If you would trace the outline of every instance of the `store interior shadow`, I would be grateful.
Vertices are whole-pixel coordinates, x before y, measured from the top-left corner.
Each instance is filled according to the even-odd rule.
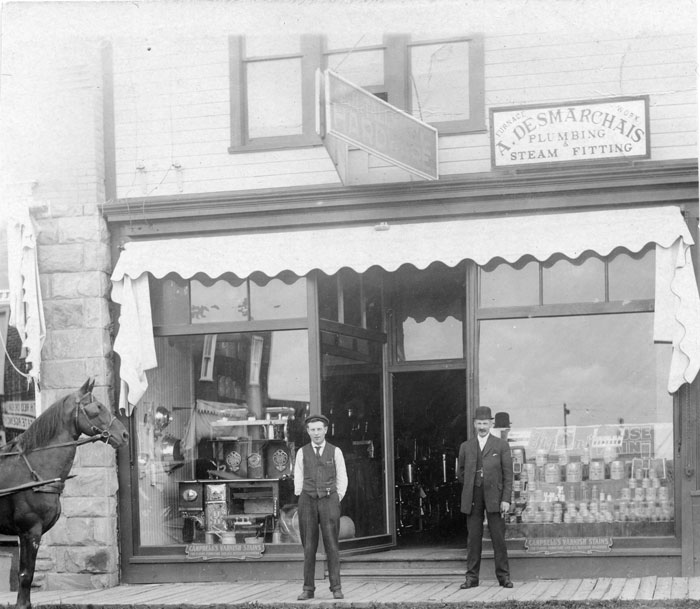
[[[460,511],[461,484],[456,479],[458,449],[467,436],[465,373],[462,369],[397,373],[393,374],[393,410],[394,420],[397,540],[399,547],[441,546],[450,547],[463,547],[466,543],[466,524],[464,515]]]

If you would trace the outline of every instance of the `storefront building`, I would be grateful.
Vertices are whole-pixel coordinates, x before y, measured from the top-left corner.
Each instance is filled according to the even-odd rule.
[[[506,529],[514,579],[607,573],[622,576],[698,574],[698,371],[700,364],[700,302],[697,289],[698,191],[694,13],[653,33],[632,22],[614,33],[574,31],[564,23],[531,33],[494,17],[472,31],[400,34],[259,36],[115,37],[102,50],[105,203],[102,212],[110,235],[115,400],[130,427],[131,447],[118,453],[121,580],[127,583],[297,577],[302,559],[291,476],[294,453],[305,441],[304,416],[322,411],[333,422],[328,437],[345,452],[350,482],[340,527],[343,556],[390,549],[409,539],[436,546],[464,534],[454,462],[460,443],[471,435],[474,408],[489,405],[516,458],[515,489]],[[317,71],[330,70],[437,131],[437,148],[392,129],[394,118],[379,125],[364,106],[348,109],[345,126],[359,134],[354,146],[338,145],[317,123]],[[415,165],[435,164],[438,179],[416,178]],[[332,96],[319,116],[328,119]]]

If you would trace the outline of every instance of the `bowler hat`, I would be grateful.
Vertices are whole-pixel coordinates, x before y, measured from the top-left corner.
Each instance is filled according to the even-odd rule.
[[[490,407],[481,406],[476,408],[475,414],[474,416],[474,420],[489,420],[493,419]]]
[[[494,426],[497,428],[511,428],[511,423],[509,417],[509,413],[505,412],[497,412],[495,415],[495,422]]]
[[[321,414],[312,414],[305,419],[305,426],[313,422],[320,421],[326,426],[330,425],[329,424],[329,419],[325,416]]]

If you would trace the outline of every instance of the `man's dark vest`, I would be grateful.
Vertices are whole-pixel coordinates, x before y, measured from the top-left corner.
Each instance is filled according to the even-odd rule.
[[[337,490],[336,483],[336,471],[334,459],[336,447],[327,442],[321,454],[320,459],[317,455],[312,443],[310,443],[302,447],[304,475],[302,490],[308,494],[319,497],[326,496]]]

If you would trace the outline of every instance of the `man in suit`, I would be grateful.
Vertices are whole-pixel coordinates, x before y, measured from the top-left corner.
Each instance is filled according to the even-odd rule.
[[[475,436],[460,445],[458,464],[458,476],[463,485],[461,500],[461,511],[467,515],[468,540],[467,545],[467,568],[465,581],[460,587],[464,589],[478,586],[481,559],[484,513],[487,519],[494,551],[495,567],[496,575],[500,585],[507,588],[512,588],[505,536],[505,522],[503,516],[509,510],[513,481],[513,461],[508,443],[490,433],[493,423],[490,407],[477,407],[474,419]]]
[[[320,527],[328,562],[330,588],[334,599],[343,599],[340,577],[339,544],[340,512],[340,503],[347,489],[348,479],[342,450],[325,441],[329,420],[323,415],[317,414],[306,417],[305,426],[311,442],[301,447],[297,452],[294,470],[294,480],[295,494],[299,497],[298,508],[300,535],[304,553],[304,580],[302,593],[298,596],[298,600],[306,600],[314,598],[315,584],[314,577]]]

